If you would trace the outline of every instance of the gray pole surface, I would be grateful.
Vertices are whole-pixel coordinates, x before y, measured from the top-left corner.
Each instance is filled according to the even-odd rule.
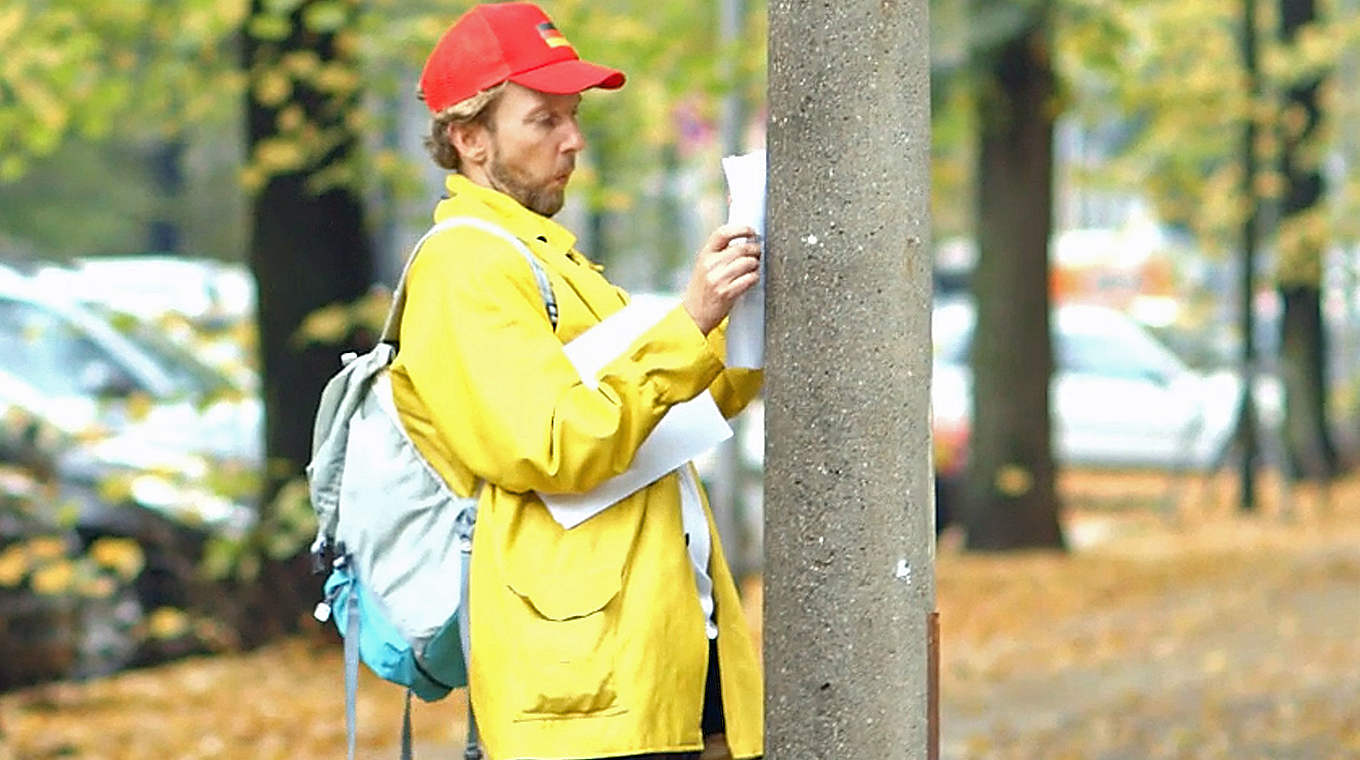
[[[833,4],[776,0],[770,4],[768,233],[767,238],[765,589],[766,757],[771,760],[931,758],[935,753],[934,544],[929,422],[931,265],[929,250],[929,65],[927,0],[839,0]]]

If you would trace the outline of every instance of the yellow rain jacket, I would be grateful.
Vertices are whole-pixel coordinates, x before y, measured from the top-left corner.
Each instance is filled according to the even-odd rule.
[[[697,751],[702,745],[700,718],[709,648],[692,565],[684,543],[678,476],[669,474],[568,531],[554,521],[535,492],[584,492],[628,468],[635,451],[669,408],[710,389],[724,415],[735,415],[758,391],[760,372],[723,368],[720,330],[705,337],[679,306],[601,371],[597,390],[588,389],[562,351],[562,346],[627,303],[627,295],[604,279],[598,267],[573,250],[574,235],[508,197],[454,174],[446,181],[450,197],[437,206],[435,219],[470,215],[498,225],[527,244],[549,275],[560,317],[554,334],[529,265],[509,243],[475,227],[456,227],[430,239],[412,266],[392,384],[401,419],[417,447],[457,494],[469,495],[482,480],[470,575],[471,699],[490,759],[591,758],[647,753]],[[735,587],[705,503],[713,549],[710,560],[728,743],[737,759],[762,754],[762,676]]]

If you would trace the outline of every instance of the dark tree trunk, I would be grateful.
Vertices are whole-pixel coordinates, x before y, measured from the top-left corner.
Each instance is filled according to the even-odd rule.
[[[1286,253],[1297,264],[1287,267],[1280,288],[1283,304],[1280,365],[1286,393],[1286,421],[1284,443],[1290,475],[1326,481],[1336,474],[1337,456],[1327,424],[1326,379],[1327,342],[1321,311],[1321,260],[1325,241],[1311,235],[1298,236],[1300,248]],[[1314,78],[1288,87],[1286,109],[1304,117],[1296,126],[1286,118],[1283,130],[1282,171],[1287,182],[1281,221],[1283,226],[1317,208],[1323,195],[1323,182],[1317,158],[1316,134],[1321,116],[1318,97],[1322,79]],[[1285,44],[1293,44],[1300,28],[1316,20],[1314,0],[1280,0],[1281,36]]]
[[[1240,453],[1239,478],[1239,510],[1245,513],[1253,512],[1257,507],[1256,490],[1256,474],[1260,452],[1254,390],[1257,378],[1254,305],[1256,268],[1260,221],[1260,204],[1257,192],[1257,143],[1258,129],[1255,108],[1261,94],[1261,80],[1257,52],[1257,0],[1243,0],[1241,49],[1247,86],[1248,106],[1242,138],[1242,189],[1247,208],[1241,231],[1241,284],[1239,292],[1242,343],[1241,350],[1241,387],[1234,439],[1236,447]]]
[[[185,144],[182,138],[175,137],[155,143],[149,159],[159,202],[155,218],[151,220],[148,230],[148,252],[173,254],[181,253],[182,240],[180,220],[182,216],[181,198],[185,189],[183,166]]]
[[[298,104],[320,134],[342,135],[325,154],[314,156],[301,169],[272,175],[253,199],[249,263],[258,283],[258,314],[268,463],[264,497],[265,511],[282,484],[300,475],[310,455],[313,418],[323,384],[339,367],[338,352],[358,346],[302,346],[293,338],[306,315],[328,304],[353,301],[366,292],[373,279],[373,256],[357,191],[344,185],[318,191],[313,182],[318,171],[349,158],[357,148],[357,138],[348,131],[343,117],[356,103],[357,93],[340,96],[322,93],[304,82],[294,81],[292,96],[283,103],[271,106],[256,100],[253,87],[247,101],[249,145],[251,149],[279,135],[279,108]],[[319,594],[319,585],[305,570],[306,563],[295,559],[266,565],[250,606],[259,630],[245,632],[249,641],[293,628]],[[245,34],[245,66],[256,75],[291,53],[313,52],[323,64],[344,58],[335,45],[337,35],[309,30],[301,18],[316,1],[307,1],[291,13],[292,31],[284,40],[266,41]],[[268,3],[252,0],[252,17],[264,14]]]
[[[963,516],[969,549],[998,550],[1032,547],[1063,547],[1051,444],[1049,386],[1053,365],[1049,320],[1048,241],[1051,231],[1054,85],[1046,18],[1040,17],[989,53],[980,70],[989,74],[980,98],[980,140],[977,220],[979,255],[973,283],[977,322],[972,343],[973,397],[974,406],[969,467]]]
[[[1283,314],[1280,364],[1286,392],[1286,411],[1285,444],[1291,476],[1327,481],[1337,473],[1338,459],[1327,424],[1326,380],[1325,365],[1327,345],[1320,305],[1320,291],[1318,287],[1285,285],[1280,288],[1284,306]]]

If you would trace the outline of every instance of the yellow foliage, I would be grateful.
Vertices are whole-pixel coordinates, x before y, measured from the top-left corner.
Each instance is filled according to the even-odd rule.
[[[376,332],[382,329],[392,302],[392,293],[384,287],[375,287],[358,300],[353,307],[353,320],[357,323],[372,329]]]
[[[8,43],[19,31],[24,25],[26,8],[22,5],[14,5],[6,9],[0,9],[0,44]]]
[[[150,395],[144,392],[137,392],[129,395],[126,401],[126,412],[129,418],[135,422],[144,420],[149,416],[155,405],[153,400]]]
[[[305,154],[298,142],[290,139],[274,138],[259,142],[255,148],[255,161],[261,169],[270,172],[281,172],[297,168],[302,165],[305,158]]]
[[[25,410],[17,406],[9,406],[0,417],[0,422],[10,434],[17,436],[30,424],[34,421],[34,418]]]
[[[314,83],[319,90],[335,94],[348,94],[359,88],[360,80],[359,74],[350,65],[335,63],[324,65],[314,78]]]
[[[113,579],[105,575],[85,575],[80,578],[76,590],[81,597],[104,599],[110,597],[117,590],[117,585]]]
[[[1286,179],[1282,173],[1274,171],[1262,171],[1255,177],[1254,189],[1257,197],[1264,199],[1279,198],[1283,196],[1287,184]]]
[[[65,540],[59,537],[51,536],[44,536],[31,539],[26,543],[28,555],[33,559],[41,561],[52,560],[63,557],[67,554],[67,545]]]
[[[320,58],[313,50],[291,52],[281,58],[279,67],[289,72],[295,77],[300,78],[310,77],[320,66]]]
[[[249,165],[242,168],[239,173],[239,180],[243,188],[252,193],[258,191],[263,188],[266,182],[268,175],[261,167],[253,165]]]
[[[607,210],[613,212],[623,212],[629,210],[632,206],[635,200],[634,196],[626,192],[610,190],[605,189],[602,194],[602,206]]]
[[[130,581],[140,574],[145,564],[145,556],[139,544],[134,539],[105,537],[96,540],[90,547],[88,554],[95,563],[114,572],[125,581]]]
[[[283,132],[291,132],[297,130],[303,125],[305,118],[304,112],[300,106],[296,104],[291,104],[281,110],[277,118],[278,129]]]
[[[29,557],[23,546],[19,544],[14,544],[0,552],[0,587],[7,588],[12,588],[19,585],[26,576],[30,567]]]
[[[285,74],[275,69],[267,69],[260,72],[253,83],[253,92],[256,100],[266,106],[278,106],[288,99],[292,94],[292,80]]]
[[[249,25],[249,33],[263,40],[283,40],[290,34],[292,26],[288,19],[275,16],[263,15],[256,15],[251,18]]]
[[[147,627],[149,635],[154,638],[163,639],[171,639],[182,635],[190,630],[190,621],[187,615],[181,610],[168,607],[161,607],[152,612],[147,619]]]
[[[31,587],[36,593],[46,595],[59,595],[69,593],[73,588],[77,577],[75,565],[70,561],[63,558],[43,565],[33,572],[30,582]]]
[[[294,343],[304,345],[310,342],[334,344],[340,342],[351,328],[352,321],[344,305],[335,303],[314,311],[305,318],[293,337]]]
[[[131,496],[131,487],[132,477],[125,475],[118,475],[102,478],[97,486],[97,493],[102,500],[111,503],[121,503],[128,500]]]
[[[310,3],[303,12],[304,23],[310,31],[321,33],[331,33],[344,26],[348,19],[348,15],[343,5],[332,0],[322,0],[324,1]]]
[[[1033,486],[1033,477],[1029,471],[1020,465],[1008,464],[998,469],[995,476],[995,487],[1001,493],[1009,497],[1019,497],[1028,492]]]
[[[73,437],[78,441],[83,442],[93,442],[101,440],[111,435],[112,432],[110,428],[97,422],[93,422],[88,425],[75,432]]]
[[[0,182],[10,182],[22,175],[27,165],[27,163],[22,156],[13,154],[0,157]]]
[[[358,55],[360,48],[360,36],[346,29],[341,29],[334,34],[332,41],[336,54],[341,57],[348,58],[352,58]]]

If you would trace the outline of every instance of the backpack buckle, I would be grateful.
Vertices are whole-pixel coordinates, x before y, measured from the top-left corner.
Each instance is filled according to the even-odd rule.
[[[311,569],[313,575],[321,575],[327,572],[330,565],[329,557],[330,553],[330,547],[329,542],[321,541],[313,546],[310,556],[311,558]]]

